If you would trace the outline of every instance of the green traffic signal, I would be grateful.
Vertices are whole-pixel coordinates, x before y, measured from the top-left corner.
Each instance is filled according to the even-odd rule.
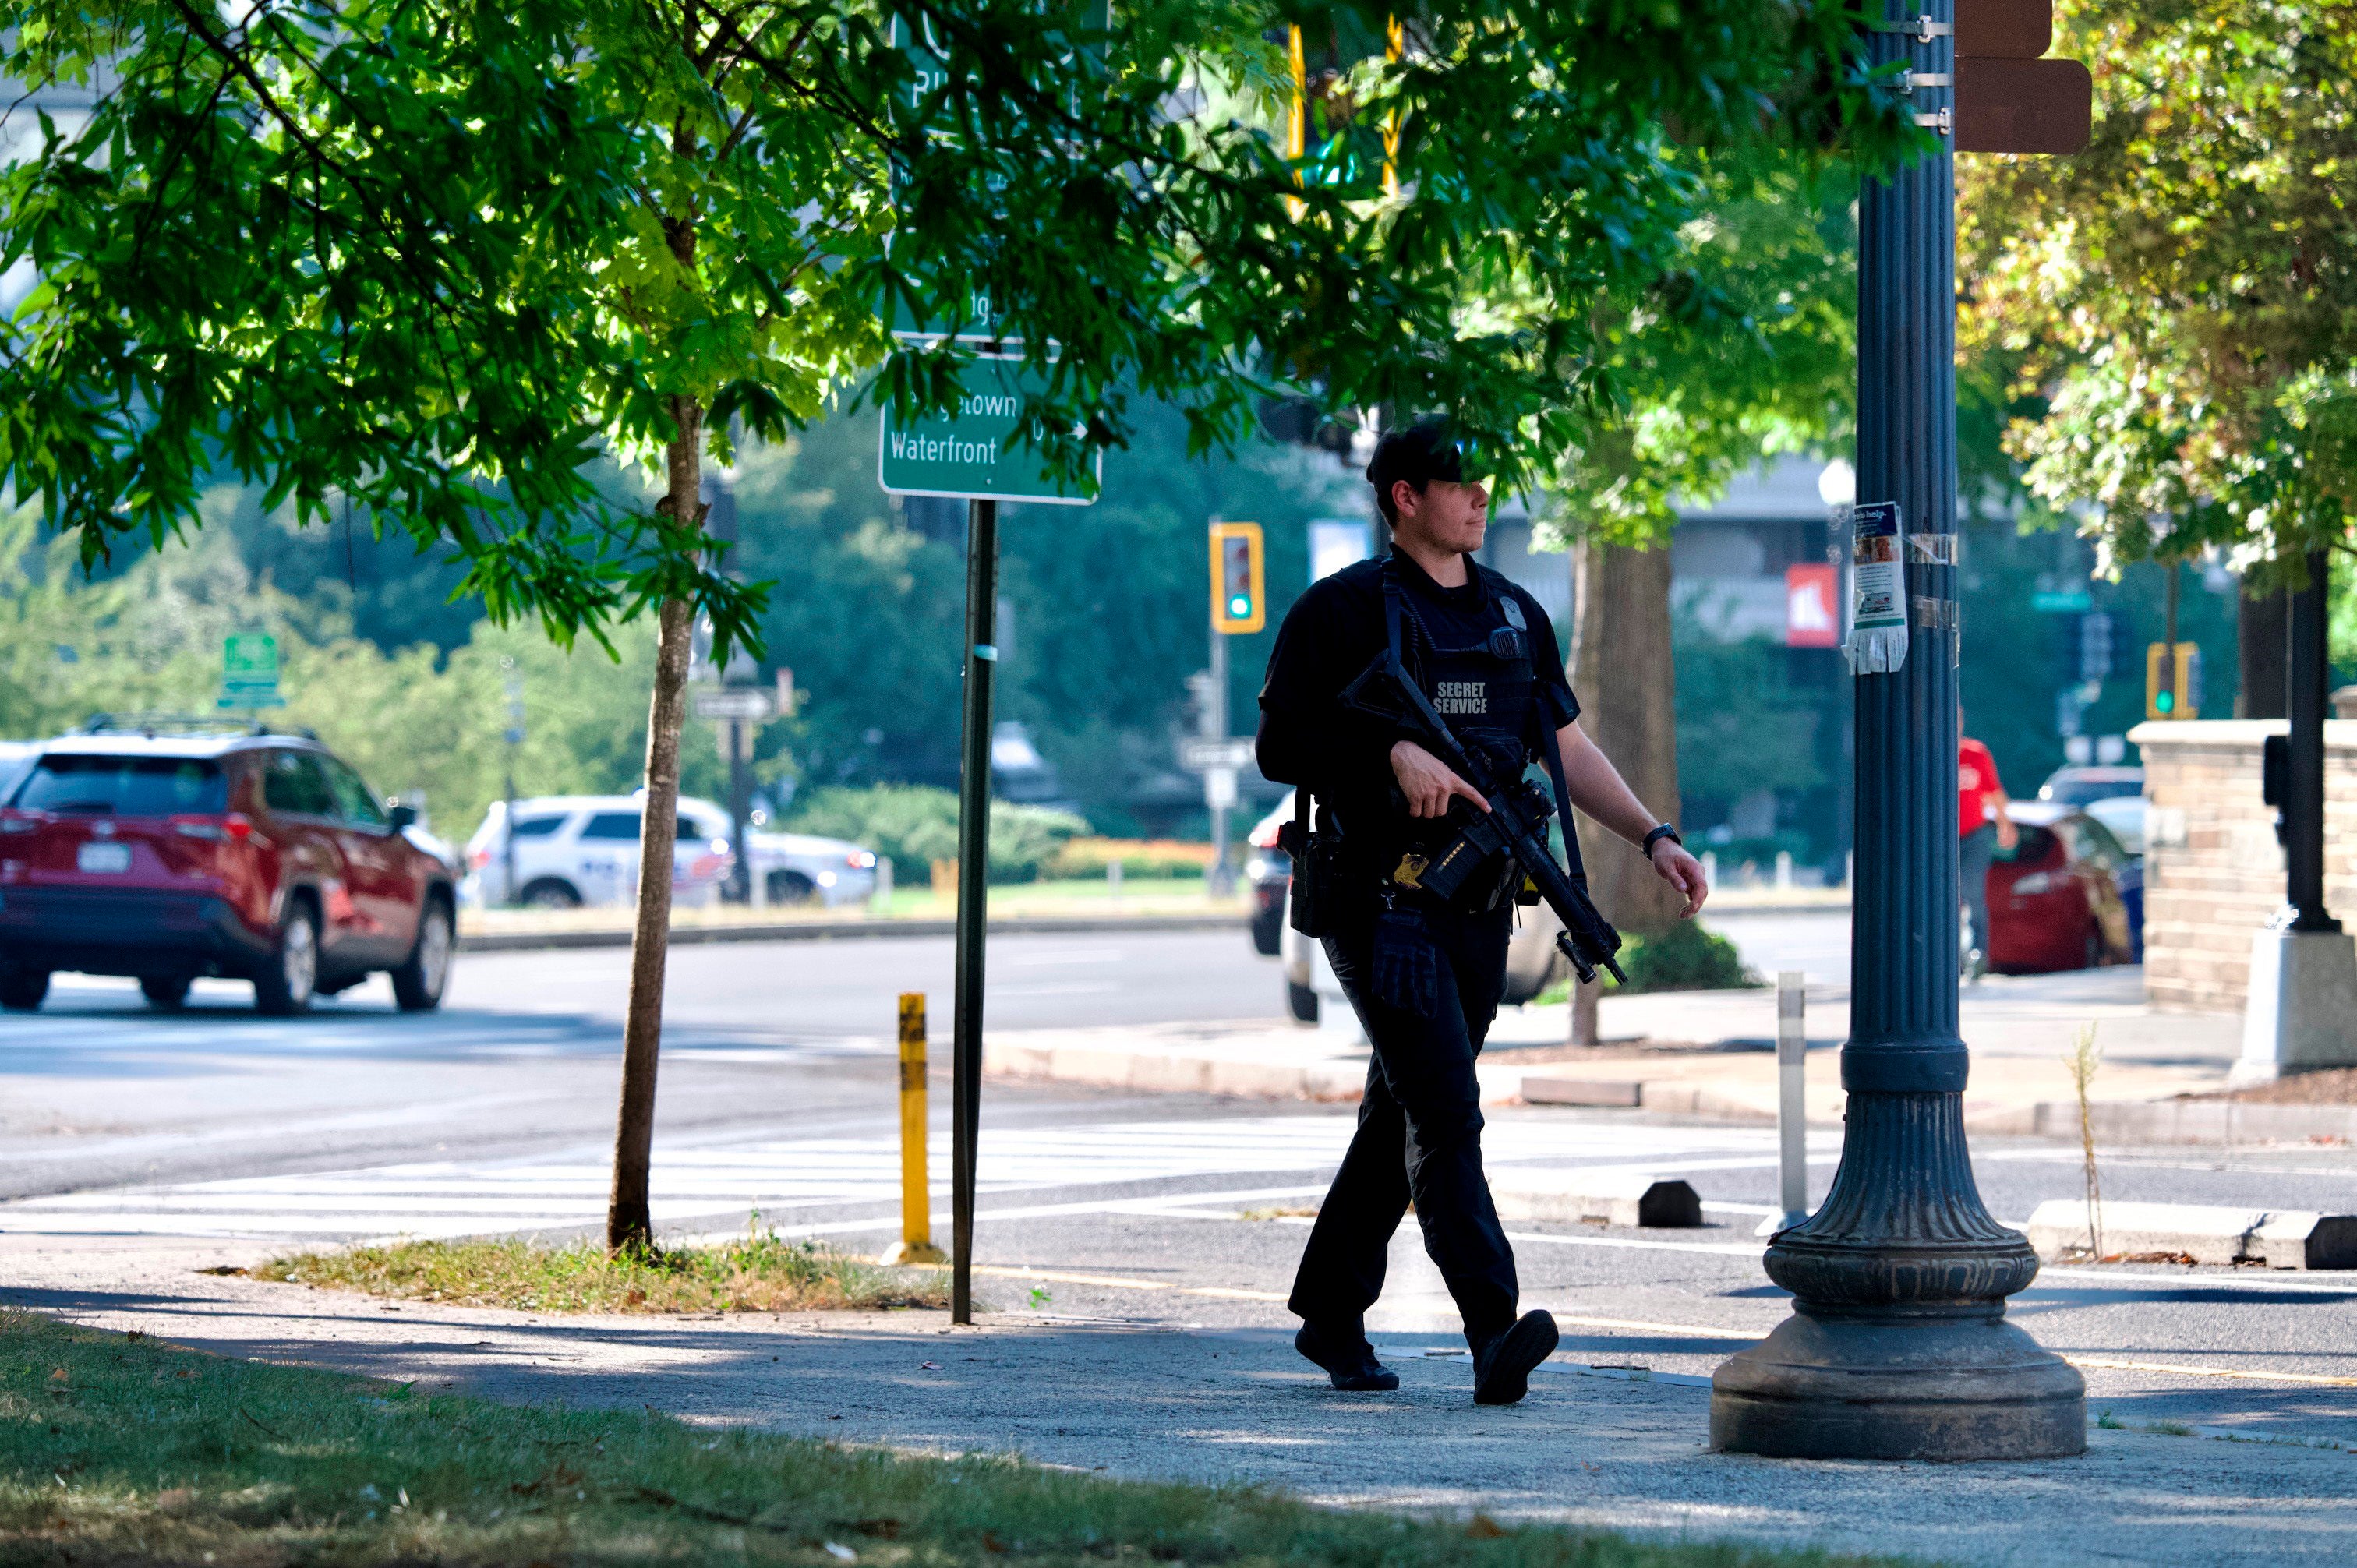
[[[2163,691],[2156,694],[2155,705],[2159,712],[2165,714],[2172,712],[2175,705],[2174,693]]]
[[[1247,595],[1238,594],[1231,597],[1229,604],[1231,617],[1237,619],[1248,618],[1251,611],[1251,600]]]

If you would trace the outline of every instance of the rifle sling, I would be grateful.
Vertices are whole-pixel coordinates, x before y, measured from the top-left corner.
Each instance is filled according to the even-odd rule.
[[[1403,649],[1403,622],[1405,591],[1390,570],[1387,559],[1383,581],[1388,656],[1398,684],[1420,716],[1438,735],[1448,736],[1463,761],[1465,751],[1419,684],[1405,669]],[[1576,886],[1585,886],[1584,865],[1558,746],[1553,735],[1546,733],[1534,689],[1530,723],[1539,732],[1535,747],[1541,754],[1551,783],[1563,833],[1567,875]],[[1525,660],[1534,659],[1525,635]],[[1469,572],[1481,568],[1469,562]]]

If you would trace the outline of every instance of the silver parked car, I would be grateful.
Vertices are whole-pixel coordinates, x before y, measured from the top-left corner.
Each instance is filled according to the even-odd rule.
[[[864,902],[875,892],[877,857],[874,852],[850,842],[814,835],[754,828],[748,834],[753,872],[760,880],[768,902],[774,905],[818,904],[828,908]]]
[[[466,848],[467,876],[461,895],[482,906],[518,903],[526,907],[558,909],[627,902],[635,897],[643,810],[638,796],[538,797],[515,801],[512,836],[505,801],[495,801]],[[734,863],[726,813],[706,800],[681,800],[673,861],[673,898],[684,907],[713,904]],[[515,889],[506,882],[511,848]]]

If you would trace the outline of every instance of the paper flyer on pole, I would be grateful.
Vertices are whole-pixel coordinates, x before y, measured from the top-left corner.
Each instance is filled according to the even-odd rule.
[[[1902,669],[1908,650],[1907,596],[1903,562],[1901,512],[1897,501],[1858,503],[1853,510],[1853,623],[1844,643],[1844,652],[1853,674],[1890,673]]]

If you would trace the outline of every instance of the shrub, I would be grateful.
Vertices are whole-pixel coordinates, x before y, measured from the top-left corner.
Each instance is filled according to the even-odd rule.
[[[994,801],[991,810],[990,878],[994,883],[1026,882],[1038,879],[1066,843],[1089,832],[1090,823],[1078,814],[1037,807]]]
[[[1063,843],[1049,865],[1048,875],[1061,877],[1103,877],[1110,865],[1119,863],[1125,877],[1200,877],[1206,874],[1214,856],[1212,844],[1186,841],[1076,837]]]
[[[790,824],[791,830],[853,841],[894,862],[895,880],[903,886],[930,883],[932,862],[955,857],[958,847],[958,801],[953,791],[925,786],[883,784],[863,788],[832,788],[813,791]],[[1071,813],[994,800],[991,811],[990,879],[995,883],[1035,881],[1061,844],[1089,831],[1086,820]]]
[[[1652,938],[1626,933],[1617,959],[1629,980],[1625,987],[1607,982],[1609,993],[1760,987],[1766,983],[1743,965],[1734,943],[1693,921],[1681,921],[1667,933]],[[1572,993],[1572,982],[1567,973],[1532,1000],[1538,1004],[1566,1003]]]
[[[1756,987],[1763,983],[1743,965],[1736,946],[1728,939],[1708,930],[1697,921],[1683,920],[1660,936],[1633,939],[1620,958],[1632,991],[1668,991]]]

